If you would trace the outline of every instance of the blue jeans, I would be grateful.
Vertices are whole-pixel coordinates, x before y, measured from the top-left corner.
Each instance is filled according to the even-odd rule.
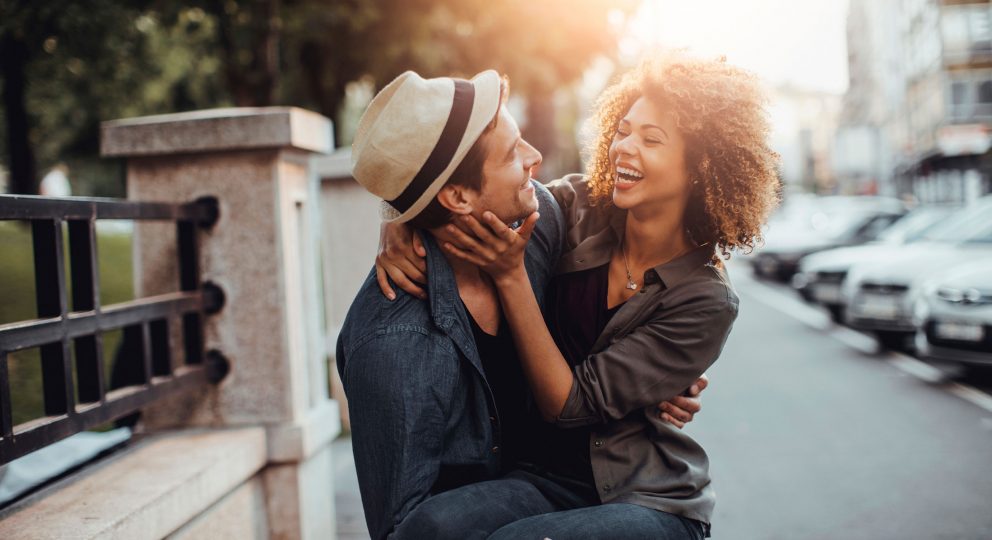
[[[524,471],[514,471],[501,479],[468,485],[433,497],[416,507],[397,527],[393,539],[410,539],[465,540],[469,539],[528,540],[618,539],[629,540],[701,540],[704,536],[702,525],[696,521],[679,516],[631,504],[600,504],[588,496],[543,477]]]

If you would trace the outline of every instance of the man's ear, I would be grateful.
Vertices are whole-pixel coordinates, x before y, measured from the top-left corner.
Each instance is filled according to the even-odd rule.
[[[437,195],[437,199],[440,204],[454,214],[463,215],[471,214],[474,208],[478,194],[473,190],[465,186],[448,184],[441,188]]]

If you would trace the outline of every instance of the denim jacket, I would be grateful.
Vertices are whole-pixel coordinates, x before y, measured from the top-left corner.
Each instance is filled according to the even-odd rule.
[[[368,528],[373,539],[386,538],[411,510],[434,492],[494,475],[499,471],[500,422],[474,341],[469,318],[462,305],[452,269],[431,235],[424,234],[427,261],[428,301],[422,301],[397,289],[397,299],[391,302],[380,293],[373,270],[367,277],[350,309],[337,342],[336,361],[348,397],[356,467]],[[564,235],[564,222],[561,210],[546,188],[535,182],[541,216],[526,250],[526,267],[537,298],[543,302],[545,288],[559,259]]]

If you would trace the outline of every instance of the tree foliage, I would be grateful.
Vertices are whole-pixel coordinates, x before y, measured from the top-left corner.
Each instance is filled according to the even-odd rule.
[[[15,191],[35,190],[34,155],[43,167],[68,158],[96,155],[99,122],[113,118],[224,106],[297,105],[337,119],[350,83],[367,81],[377,88],[408,68],[427,76],[470,75],[491,67],[511,77],[514,93],[529,98],[530,127],[546,131],[553,128],[552,93],[577,79],[595,56],[613,54],[622,17],[636,7],[637,0],[503,0],[495,3],[478,0],[193,0],[170,2],[163,0],[45,0],[0,0],[0,55],[5,56],[2,78],[4,97],[3,161],[9,166]],[[533,135],[545,150],[553,147],[553,135],[543,142],[539,133]],[[22,63],[6,61],[11,51],[17,50]]]

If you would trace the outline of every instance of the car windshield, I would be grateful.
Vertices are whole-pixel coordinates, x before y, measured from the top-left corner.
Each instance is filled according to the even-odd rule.
[[[937,226],[957,208],[949,206],[924,206],[914,210],[897,221],[879,234],[878,240],[887,243],[894,243],[909,242],[917,240],[924,236],[929,230]]]
[[[962,241],[970,241],[969,237],[980,235],[987,228],[992,225],[992,198],[985,197],[979,201],[957,212],[947,220],[928,230],[923,236],[924,240],[939,242],[956,243]]]
[[[792,197],[768,223],[775,229],[789,231],[795,234],[809,234],[829,240],[840,240],[858,234],[861,229],[881,215],[887,216],[877,224],[880,231],[895,217],[890,217],[902,211],[901,201],[879,197],[826,196],[824,197]]]

